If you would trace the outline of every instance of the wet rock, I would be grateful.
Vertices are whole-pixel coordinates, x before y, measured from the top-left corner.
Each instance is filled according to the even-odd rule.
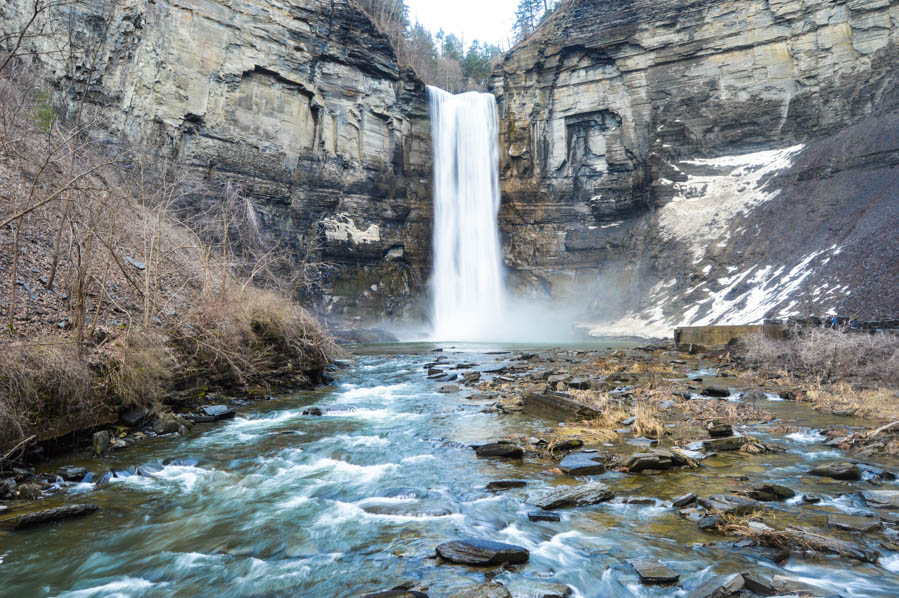
[[[557,444],[553,446],[553,451],[569,451],[574,450],[580,448],[584,446],[584,443],[581,439],[568,439]]]
[[[631,455],[614,463],[613,467],[617,469],[625,469],[631,473],[635,473],[649,469],[658,470],[663,470],[688,464],[686,459],[677,453],[666,449],[654,449],[649,451],[637,453]]]
[[[722,423],[710,423],[707,427],[710,436],[714,438],[729,437],[733,435],[733,429],[730,424]]]
[[[498,442],[479,446],[475,448],[478,457],[514,458],[513,459],[521,458],[524,453],[523,449],[514,443],[506,442]]]
[[[722,513],[738,515],[750,513],[764,508],[764,504],[746,497],[728,494],[716,494],[708,497],[699,499],[699,503],[708,510],[718,511]]]
[[[17,486],[16,492],[19,498],[23,500],[37,500],[42,494],[42,487],[36,483],[31,482],[27,483],[24,483]]]
[[[784,576],[777,575],[772,578],[771,584],[775,591],[779,595],[793,595],[823,597],[828,597],[833,596],[833,593],[822,588],[808,583],[805,581]]]
[[[462,590],[451,595],[450,598],[512,598],[511,594],[505,586],[496,582],[488,583]]]
[[[479,539],[464,539],[448,542],[440,545],[435,549],[438,556],[453,563],[478,566],[486,566],[523,563],[529,559],[529,553],[527,549],[519,546]]]
[[[74,504],[30,513],[16,517],[13,525],[15,529],[21,529],[64,519],[83,516],[96,512],[100,508],[92,504]]]
[[[524,394],[523,399],[524,411],[533,416],[559,420],[593,419],[601,415],[599,411],[581,404],[566,396],[554,392],[540,391],[535,387]]]
[[[157,420],[154,426],[154,431],[159,435],[176,433],[184,435],[193,424],[184,418],[173,413],[167,412],[157,416]]]
[[[595,482],[574,487],[563,488],[545,495],[533,501],[534,505],[546,510],[593,505],[610,500],[615,495],[607,486],[601,483]]]
[[[808,474],[840,480],[856,481],[861,479],[861,470],[853,463],[843,462],[841,463],[831,463],[819,465],[810,470]]]
[[[654,559],[642,559],[640,560],[631,561],[631,564],[644,584],[669,584],[676,583],[679,579],[679,574],[677,574],[664,564]]]
[[[56,472],[59,477],[66,481],[81,481],[87,473],[86,469],[84,467],[66,466]]]
[[[899,509],[899,491],[891,490],[871,490],[869,491],[863,491],[861,494],[867,505],[876,508],[882,508]]]
[[[439,388],[437,392],[445,394],[450,394],[459,392],[460,388],[456,385],[448,384],[449,385],[444,385]]]
[[[827,526],[839,530],[865,533],[875,531],[881,529],[881,520],[877,517],[871,517],[855,516],[840,514],[830,514],[827,519]]]
[[[481,393],[474,393],[468,397],[467,396],[468,400],[477,401],[488,401],[492,400],[497,397],[495,394]]]
[[[817,504],[821,502],[821,498],[815,495],[811,495],[805,494],[807,495],[803,495],[802,500],[803,504]]]
[[[687,595],[687,598],[723,598],[730,596],[744,587],[744,577],[740,574],[732,574],[713,577],[705,581]]]
[[[635,419],[633,416],[626,418],[620,422],[621,425],[626,426],[632,426],[635,421]]]
[[[761,483],[753,486],[748,490],[744,492],[745,495],[755,500],[770,502],[786,500],[795,496],[795,492],[790,488],[780,485],[769,483]]]
[[[309,416],[314,416],[318,417],[323,415],[322,410],[318,407],[311,407],[302,411],[302,415]]]
[[[544,511],[532,511],[528,513],[528,519],[533,522],[545,521],[552,522],[557,522],[561,521],[561,516],[557,513],[549,511]]]
[[[216,421],[220,420],[233,418],[237,412],[224,405],[208,405],[200,408],[201,414],[215,418]]]
[[[574,378],[567,382],[567,386],[572,389],[579,390],[588,390],[592,388],[592,384],[590,380],[585,378]]]
[[[708,439],[702,441],[702,447],[705,452],[719,452],[739,450],[747,441],[745,436],[737,435],[733,436]]]
[[[720,387],[712,386],[706,386],[701,392],[701,394],[708,397],[723,398],[729,397],[731,393],[728,389]]]
[[[128,426],[136,426],[149,417],[151,413],[148,409],[141,407],[133,407],[124,410],[119,413],[119,419]]]
[[[675,508],[682,508],[687,506],[691,504],[697,500],[698,496],[694,493],[688,493],[677,498],[673,500],[672,505]]]
[[[743,589],[760,596],[774,596],[777,592],[772,583],[760,576],[753,573],[743,573],[742,575],[744,582]]]
[[[817,551],[855,559],[864,562],[875,563],[879,556],[877,552],[859,544],[826,536],[800,528],[787,527],[791,539],[799,549],[806,549],[811,545]]]
[[[597,454],[591,454],[579,452],[569,454],[560,462],[559,467],[563,472],[569,475],[576,476],[593,475],[605,473],[605,465],[597,460],[603,458]]]
[[[756,545],[754,540],[748,538],[733,544],[734,548],[738,549],[742,552],[751,554],[755,560],[767,560],[779,565],[786,563],[790,557],[790,553],[787,549],[762,546]]]
[[[627,444],[642,447],[649,448],[653,448],[659,446],[659,441],[656,439],[647,438],[643,437],[635,437],[627,440]],[[625,428],[623,431],[624,434],[630,433],[630,430]]]
[[[439,368],[433,367],[429,367],[428,370],[427,375],[431,377],[436,376],[442,375],[444,372],[444,370]]]
[[[481,373],[476,371],[472,372],[468,372],[463,375],[463,382],[466,384],[473,384],[479,381],[481,377]]]
[[[493,481],[488,483],[486,487],[487,491],[495,492],[524,487],[528,484],[525,480],[500,480],[498,481]]]
[[[105,454],[109,451],[111,444],[109,431],[103,430],[94,433],[92,437],[92,444],[94,453],[99,456]]]
[[[371,593],[365,594],[360,598],[428,598],[428,594],[414,590],[401,588],[400,587],[389,590]]]
[[[407,487],[390,488],[381,495],[384,497],[391,498],[414,499],[419,499],[425,497],[427,493],[415,488]]]
[[[712,532],[717,530],[722,522],[722,516],[717,514],[713,514],[711,515],[706,515],[701,517],[698,522],[698,527],[703,531]]]

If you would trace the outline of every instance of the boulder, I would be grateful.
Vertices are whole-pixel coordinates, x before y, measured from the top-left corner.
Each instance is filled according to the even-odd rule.
[[[719,452],[739,450],[747,441],[746,437],[739,435],[733,436],[721,437],[704,440],[702,442],[702,447],[705,452]]]
[[[710,423],[707,427],[710,436],[714,438],[724,437],[728,437],[733,435],[733,429],[730,424],[722,423]]]
[[[871,517],[855,516],[840,514],[830,514],[827,519],[827,526],[837,530],[866,533],[881,529],[881,520],[877,517]]]
[[[559,467],[563,472],[569,475],[576,476],[593,475],[605,473],[605,467],[603,463],[597,460],[602,459],[600,454],[595,454],[578,452],[569,454],[560,462]]]
[[[104,430],[93,433],[92,444],[95,455],[99,456],[105,454],[109,451],[111,444],[110,434],[108,430]]]
[[[666,449],[653,449],[648,451],[633,454],[614,463],[613,467],[617,469],[625,469],[629,472],[634,473],[649,469],[658,470],[663,470],[675,467],[686,465],[687,461],[682,455]]]
[[[486,487],[487,490],[493,492],[502,491],[510,489],[526,487],[527,483],[525,480],[500,480],[498,481],[493,481],[488,483]]]
[[[777,592],[771,582],[756,574],[743,572],[742,575],[744,582],[743,589],[760,596],[774,596]]]
[[[128,426],[137,426],[150,415],[150,411],[146,408],[142,407],[132,407],[122,410],[119,414],[119,419]]]
[[[160,435],[177,433],[182,435],[186,433],[193,424],[184,418],[171,412],[167,412],[158,415],[154,427],[154,431]]]
[[[819,465],[810,470],[808,474],[840,480],[856,481],[861,479],[861,472],[856,464],[847,462],[842,462],[838,463],[831,463]]]
[[[541,391],[536,387],[524,394],[523,399],[524,411],[532,416],[558,420],[560,421],[569,420],[592,419],[598,417],[602,414],[595,409],[584,405],[564,395],[553,392]]]
[[[610,500],[615,495],[607,486],[601,483],[596,482],[572,487],[564,487],[543,496],[533,501],[534,505],[546,510],[593,505]]]
[[[42,495],[43,489],[39,484],[31,482],[21,484],[16,488],[16,492],[19,498],[23,500],[37,500]]]
[[[469,384],[473,384],[479,381],[481,377],[481,373],[477,371],[468,372],[463,375],[463,379],[464,383]]]
[[[311,416],[322,416],[323,414],[322,410],[318,407],[310,407],[302,411],[302,415]]]
[[[732,595],[740,590],[744,588],[744,577],[740,574],[732,574],[713,577],[705,581],[687,595],[687,598],[724,598]]]
[[[478,457],[486,457],[509,458],[517,459],[522,457],[524,453],[522,448],[513,443],[507,442],[498,442],[479,446],[475,449]]]
[[[83,516],[96,512],[100,508],[92,504],[73,504],[34,512],[21,515],[15,518],[13,523],[14,529],[21,529],[64,519]]]
[[[641,559],[630,562],[643,584],[669,584],[676,583],[679,579],[679,574],[677,574],[664,564],[654,559]]]
[[[490,582],[459,591],[450,595],[450,598],[512,598],[512,595],[505,586],[496,582]]]
[[[438,390],[439,393],[447,394],[458,393],[460,389],[457,385],[449,384],[447,385],[442,385]]]
[[[441,544],[436,549],[436,554],[445,560],[459,564],[478,566],[491,566],[507,564],[514,564],[526,562],[529,558],[529,550],[519,546],[479,539],[462,539]]]
[[[731,393],[728,389],[720,387],[712,386],[707,386],[700,392],[704,396],[719,398],[724,398],[729,397]]]
[[[55,473],[65,481],[81,481],[87,474],[85,467],[66,466],[60,469]]]
[[[687,506],[691,504],[697,500],[698,496],[694,493],[689,493],[676,498],[672,502],[672,506],[675,508],[682,508]]]
[[[215,418],[216,421],[224,419],[229,419],[234,417],[236,413],[234,410],[224,405],[208,405],[200,408],[200,410],[204,415]]]
[[[761,483],[753,486],[742,493],[755,500],[770,502],[771,501],[780,501],[795,497],[795,492],[791,489],[785,486],[769,483]]]

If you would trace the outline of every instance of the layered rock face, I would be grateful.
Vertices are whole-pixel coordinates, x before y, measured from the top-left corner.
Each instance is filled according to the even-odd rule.
[[[376,316],[412,311],[422,288],[430,259],[430,136],[425,89],[410,71],[400,68],[387,38],[348,0],[90,0],[52,10],[42,26],[57,35],[28,39],[53,83],[61,89],[88,90],[87,102],[99,108],[103,124],[113,138],[154,143],[217,187],[226,182],[234,183],[254,202],[268,236],[291,252],[298,268],[305,260],[324,261],[327,272],[321,297],[323,309],[340,314]],[[30,2],[10,2],[0,9],[0,30],[13,31],[27,19]],[[73,69],[63,58],[67,53],[49,52],[62,41],[72,39],[82,53]],[[77,97],[68,97],[70,106],[78,105]]]
[[[501,111],[503,208],[501,218],[507,263],[520,290],[587,303],[594,320],[621,320],[619,330],[598,326],[595,331],[664,330],[673,324],[760,320],[765,317],[829,310],[875,316],[899,311],[899,247],[895,232],[899,217],[899,73],[899,0],[569,0],[528,40],[510,52],[491,80]]]

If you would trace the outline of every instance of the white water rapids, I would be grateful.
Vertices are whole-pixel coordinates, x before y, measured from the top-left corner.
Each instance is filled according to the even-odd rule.
[[[499,155],[498,124],[495,98],[491,95],[473,92],[453,95],[434,87],[428,87],[433,147],[434,227],[433,238],[434,263],[432,278],[433,309],[432,316],[432,336],[433,340],[480,341],[492,339],[504,315],[504,284],[497,216],[500,204],[498,165]]]

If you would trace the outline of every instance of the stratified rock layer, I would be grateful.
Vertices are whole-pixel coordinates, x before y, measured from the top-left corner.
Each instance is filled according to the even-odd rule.
[[[898,0],[570,0],[529,39],[513,49],[491,79],[501,109],[503,206],[501,224],[506,236],[506,261],[514,269],[519,287],[544,296],[592,295],[594,320],[632,315],[619,332],[649,323],[666,332],[671,324],[756,321],[771,314],[836,309],[846,313],[896,313],[899,246],[891,229],[899,217],[895,191],[899,178],[899,114],[897,108]]]

